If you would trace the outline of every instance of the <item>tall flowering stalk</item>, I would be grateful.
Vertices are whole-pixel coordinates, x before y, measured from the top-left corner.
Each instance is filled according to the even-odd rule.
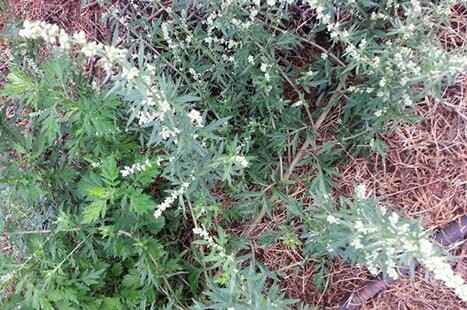
[[[163,212],[167,209],[170,208],[178,197],[183,195],[189,187],[190,184],[187,182],[183,182],[185,183],[182,183],[179,189],[175,190],[167,197],[163,200],[163,202],[156,206],[156,208],[154,212],[154,216],[156,219],[162,216]]]
[[[445,252],[433,245],[429,238],[430,234],[421,227],[419,221],[402,218],[395,212],[389,211],[375,200],[368,199],[364,185],[357,185],[353,200],[341,199],[340,211],[331,211],[335,201],[328,196],[317,197],[319,203],[327,209],[329,213],[321,216],[323,231],[312,234],[309,242],[316,243],[324,243],[327,252],[333,256],[338,256],[357,264],[366,267],[374,277],[381,272],[396,280],[399,276],[398,267],[410,265],[414,260],[418,260],[425,266],[428,271],[432,272],[435,279],[442,281],[448,287],[454,290],[457,296],[464,301],[467,301],[467,285],[462,277],[454,273],[448,261]]]
[[[133,65],[129,60],[129,53],[127,49],[87,41],[84,32],[80,32],[70,35],[56,25],[43,22],[26,20],[23,24],[23,29],[19,30],[19,35],[24,38],[31,39],[41,39],[48,43],[57,44],[62,50],[69,50],[74,45],[78,46],[81,53],[87,57],[99,57],[98,65],[104,68],[115,80],[119,80],[128,86],[127,93],[132,89],[137,90],[141,95],[142,99],[137,102],[139,110],[135,117],[138,121],[138,124],[143,127],[157,123],[161,123],[167,120],[167,116],[172,115],[176,112],[154,79],[155,67],[148,63],[145,69],[140,69]],[[170,122],[166,122],[160,134],[161,139],[166,141],[170,140],[177,144],[178,141],[177,136],[181,133],[180,129]],[[184,116],[196,127],[203,127],[203,119],[201,114],[197,109],[193,109]],[[129,110],[135,111],[134,107]]]
[[[182,138],[186,141],[189,137],[197,144],[197,148],[203,147],[202,155],[207,152],[205,141],[198,141],[198,132],[204,130],[205,123],[201,111],[189,105],[179,105],[187,101],[172,102],[168,93],[174,93],[173,89],[168,89],[167,82],[155,79],[156,70],[155,66],[148,62],[143,68],[139,68],[130,61],[131,58],[127,49],[87,41],[84,33],[80,32],[70,35],[56,25],[40,22],[23,21],[23,28],[19,32],[20,36],[27,39],[41,39],[50,44],[57,44],[62,50],[70,50],[72,46],[76,46],[78,51],[86,57],[99,57],[98,65],[105,69],[115,82],[120,94],[126,99],[126,94],[132,104],[129,110],[128,124],[136,123],[142,128],[152,127],[152,133],[147,144],[163,144],[168,152],[169,163],[173,163],[173,159],[189,155],[182,147],[176,147]],[[154,212],[154,217],[159,218],[165,210],[169,208],[179,196],[185,193],[190,184],[184,181],[179,189],[175,190],[158,205]],[[125,166],[120,172],[124,178],[137,172],[141,172],[152,166],[148,158],[145,163],[136,163],[131,166]],[[248,167],[248,162],[244,156],[235,156],[230,159],[242,169]],[[193,174],[188,177],[193,180]]]

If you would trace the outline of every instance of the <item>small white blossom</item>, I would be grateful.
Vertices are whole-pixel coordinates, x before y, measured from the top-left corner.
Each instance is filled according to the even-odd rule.
[[[223,247],[215,242],[212,236],[210,236],[206,229],[199,227],[195,228],[193,228],[193,234],[199,236],[206,241],[209,247],[214,250],[217,251],[219,255],[226,258],[233,259],[233,257],[227,257],[225,250]]]
[[[159,110],[164,114],[168,113],[168,112],[172,111],[172,108],[170,104],[167,100],[166,101],[165,99],[160,102],[159,103]]]
[[[44,110],[37,110],[39,111],[29,113],[29,117],[33,118],[39,116],[43,114]]]
[[[136,67],[132,67],[128,69],[124,67],[122,68],[121,77],[129,81],[134,80],[139,75],[139,71]]]
[[[395,280],[397,280],[399,278],[399,274],[396,268],[388,268],[387,272],[389,277]]]
[[[149,74],[154,75],[156,71],[156,67],[155,66],[151,64],[147,64],[146,67],[146,68],[149,73]]]
[[[73,41],[78,44],[81,45],[85,45],[87,42],[86,37],[84,31],[81,31],[74,34],[73,35]]]
[[[90,57],[97,55],[99,51],[100,52],[103,51],[103,45],[95,43],[96,42],[90,42],[82,46],[81,51],[85,56]]]
[[[382,215],[385,215],[387,212],[387,208],[384,206],[380,206],[382,205],[378,206],[380,210]]]
[[[385,87],[386,83],[386,79],[384,78],[382,78],[379,82],[379,86],[381,87]]]
[[[363,243],[362,245],[361,240],[359,236],[357,236],[357,237],[353,239],[350,243],[350,245],[354,247],[356,249],[362,249],[363,247]]]
[[[360,200],[364,200],[366,197],[366,185],[362,183],[362,184],[357,185],[355,190],[355,194],[356,198]]]
[[[15,271],[11,272],[1,276],[0,279],[0,285],[2,285],[9,281],[13,278],[15,272],[13,272]]]
[[[114,47],[115,46],[104,46],[103,54],[105,55],[103,56],[99,62],[103,67],[105,70],[110,71],[114,65],[121,65],[126,59],[128,52],[126,49]]]
[[[389,220],[392,225],[396,225],[399,220],[399,215],[397,213],[393,212],[389,217]]]
[[[446,260],[445,257],[438,256],[434,251],[428,240],[421,239],[419,243],[421,256],[420,260],[425,266],[428,269],[433,273],[435,279],[443,281],[447,287],[453,289],[458,297],[464,301],[467,301],[467,285],[461,276],[454,273],[450,265]]]
[[[244,168],[248,167],[249,163],[245,156],[238,155],[234,155],[231,160],[235,163]]]
[[[192,109],[188,115],[188,116],[193,124],[194,124],[198,127],[203,127],[203,120],[202,116],[200,112],[194,109]]]
[[[171,130],[167,127],[163,127],[161,133],[161,135],[162,139],[167,140],[172,137],[176,137],[180,132],[181,131],[177,128],[173,128],[173,130]]]
[[[23,23],[23,27],[19,32],[19,36],[26,38],[35,39],[39,38],[41,35],[45,34],[44,30],[42,28],[40,22],[34,21],[36,22],[30,22],[32,21],[25,20]]]
[[[150,159],[146,159],[144,163],[136,163],[131,166],[124,166],[124,167],[120,172],[122,176],[122,177],[126,177],[132,174],[136,174],[135,173],[144,171],[153,166],[149,160]]]
[[[165,210],[172,206],[172,205],[178,197],[184,194],[188,188],[190,184],[186,182],[183,182],[180,187],[180,188],[172,192],[169,196],[164,199],[164,201],[157,206],[154,212],[154,216],[156,219],[160,217]]]
[[[60,30],[59,39],[60,47],[63,49],[70,49],[71,47],[71,41],[72,43],[70,36],[62,29]]]

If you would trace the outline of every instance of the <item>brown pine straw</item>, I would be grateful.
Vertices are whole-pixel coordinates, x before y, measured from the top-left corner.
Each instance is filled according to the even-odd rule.
[[[443,101],[438,101],[428,98],[419,103],[418,115],[424,119],[414,124],[405,124],[383,138],[388,145],[387,154],[383,157],[375,155],[369,160],[365,158],[355,159],[338,168],[341,176],[335,180],[341,186],[336,195],[351,196],[355,182],[366,184],[371,196],[381,197],[383,205],[402,212],[407,218],[421,218],[424,228],[429,229],[443,227],[467,214],[467,117],[467,75],[459,77],[456,85],[446,90]],[[357,291],[371,278],[368,272],[338,260],[333,261],[329,271],[324,277],[326,284],[325,292],[318,292],[311,281],[316,263],[312,261],[301,261],[304,257],[300,248],[293,251],[280,241],[269,247],[262,248],[251,240],[257,259],[273,270],[280,271],[280,285],[288,298],[296,298],[308,304],[321,306],[325,309],[338,309],[340,300],[353,292]],[[414,279],[402,278],[367,303],[363,309],[467,309],[467,304],[462,302],[452,291],[441,284],[426,280],[419,273]],[[247,227],[241,227],[239,233],[244,229],[250,230],[253,239],[265,231],[273,231],[288,225],[295,225],[287,220],[284,209],[279,204],[274,210],[271,218]],[[461,259],[452,264],[455,271],[467,280],[467,242],[448,250]],[[298,182],[290,191],[290,196],[300,200],[306,195],[307,189]],[[313,177],[311,168],[306,165],[296,168],[297,180]],[[332,121],[321,128],[321,139],[332,139]]]
[[[340,301],[340,310],[353,310],[362,305],[395,282],[396,280],[389,277],[378,276],[380,277],[370,280],[362,287],[357,291],[351,294]],[[444,229],[440,231],[436,234],[435,240],[442,245],[446,246],[464,239],[467,235],[467,215],[464,216],[450,224]],[[406,275],[410,272],[410,268],[406,266],[398,267],[398,271],[401,276]],[[414,269],[418,267],[420,263],[418,261],[414,262]]]
[[[406,218],[422,218],[423,226],[427,229],[443,227],[467,214],[467,117],[467,75],[459,77],[456,85],[446,90],[443,101],[438,101],[428,98],[419,103],[418,115],[424,119],[414,124],[404,124],[391,133],[383,137],[388,146],[385,157],[375,155],[370,158],[354,158],[344,165],[337,168],[342,176],[335,180],[340,186],[335,196],[343,195],[348,197],[352,195],[354,184],[366,183],[370,196],[381,197],[381,203],[403,213]],[[312,283],[316,261],[303,261],[304,256],[300,247],[294,251],[282,242],[278,241],[269,247],[258,246],[255,241],[250,241],[255,252],[256,258],[272,270],[280,270],[280,285],[287,297],[301,300],[307,304],[320,306],[326,309],[339,309],[339,300],[358,290],[372,278],[367,271],[335,259],[323,279],[327,284],[324,292],[318,292]],[[418,272],[415,279],[402,278],[374,298],[369,300],[362,309],[467,309],[467,304],[462,302],[452,291],[441,284],[425,280]],[[239,229],[239,234],[244,230],[250,230],[249,239],[254,239],[265,231],[273,231],[289,225],[295,226],[287,220],[285,209],[276,204],[271,218]],[[467,280],[467,242],[448,250],[461,259],[452,265],[455,270]],[[305,205],[314,203],[306,200],[307,188],[298,182],[290,190],[289,196],[303,201]],[[313,178],[312,167],[306,165],[295,168],[296,180]],[[322,142],[333,139],[332,129],[333,119],[320,128]]]
[[[24,7],[22,18],[26,18],[32,20],[42,20],[47,22],[56,24],[70,33],[81,31],[85,32],[86,36],[89,40],[102,42],[110,40],[111,35],[104,25],[100,25],[100,20],[105,8],[98,5],[82,5],[82,1],[52,0],[17,0]]]
[[[370,160],[357,158],[338,170],[343,174],[337,181],[342,185],[338,195],[351,195],[354,183],[362,183],[366,184],[371,196],[381,197],[383,204],[400,211],[408,218],[421,218],[424,227],[428,229],[443,227],[467,214],[467,117],[467,75],[460,76],[456,85],[446,90],[443,101],[438,101],[428,98],[419,104],[419,115],[424,119],[414,124],[407,124],[400,127],[393,133],[383,138],[388,146],[385,157],[375,156]],[[363,309],[467,309],[467,304],[460,301],[453,292],[441,284],[425,280],[420,275],[413,279],[403,278],[368,302]],[[329,297],[329,309],[337,307],[338,301],[356,291],[371,279],[368,273],[354,280],[345,282],[333,287]],[[461,259],[452,265],[457,272],[467,280],[467,261],[466,257],[467,243],[461,241],[461,245],[449,250]],[[344,279],[352,279],[351,273],[343,271]]]

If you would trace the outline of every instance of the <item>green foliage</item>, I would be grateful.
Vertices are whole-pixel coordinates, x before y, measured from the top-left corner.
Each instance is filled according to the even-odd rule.
[[[268,294],[264,295],[267,277],[255,271],[255,267],[251,266],[236,273],[225,287],[219,287],[208,281],[208,291],[205,293],[211,302],[208,306],[195,301],[194,309],[269,309],[288,309],[293,304],[297,302],[293,300],[284,300],[284,295],[276,284],[272,285],[268,290]]]
[[[114,46],[90,43],[79,34],[69,35],[45,23],[25,23],[19,33],[13,24],[9,41],[14,52],[7,61],[9,69],[1,95],[5,97],[0,106],[0,180],[5,210],[0,225],[7,233],[15,255],[1,255],[1,301],[3,308],[52,309],[153,309],[157,308],[234,309],[285,309],[295,302],[280,292],[277,274],[256,261],[252,245],[237,228],[242,224],[268,221],[280,207],[286,212],[283,220],[268,223],[274,228],[259,235],[256,243],[264,248],[280,240],[293,251],[305,251],[305,262],[317,260],[313,282],[318,291],[324,288],[329,256],[337,256],[373,269],[379,264],[387,274],[393,271],[395,263],[406,263],[422,254],[414,250],[405,256],[396,250],[388,254],[379,247],[380,240],[397,238],[389,226],[373,235],[356,236],[354,223],[382,226],[392,219],[369,200],[341,198],[337,212],[332,199],[324,194],[336,187],[337,165],[352,155],[385,150],[379,135],[403,121],[415,121],[416,102],[425,96],[435,96],[467,67],[466,57],[444,50],[433,37],[448,21],[449,0],[435,4],[430,1],[305,1],[300,7],[292,1],[172,1],[169,7],[158,1],[132,1],[124,7],[110,4],[102,20],[114,33]],[[403,228],[416,239],[427,237],[417,221],[403,221]],[[300,29],[293,28],[302,8],[307,6],[317,17],[300,22]],[[36,57],[39,48],[45,48],[51,53],[47,59]],[[323,136],[320,127],[336,120]],[[300,178],[293,173],[297,170],[306,171]],[[311,198],[318,207],[309,211]],[[379,253],[368,262],[369,252]]]
[[[447,260],[450,256],[433,244],[429,239],[431,232],[423,229],[419,220],[407,219],[381,205],[374,199],[367,199],[364,185],[357,185],[353,200],[341,197],[339,201],[340,208],[337,212],[331,208],[336,203],[330,196],[315,200],[329,214],[323,213],[315,215],[313,228],[303,235],[308,239],[305,249],[310,255],[320,258],[327,251],[331,257],[339,257],[352,263],[365,267],[375,276],[381,273],[386,277],[398,279],[400,275],[406,273],[406,267],[413,277],[417,260],[433,273],[435,279],[444,281],[447,286],[455,291],[456,295],[463,300],[467,299],[467,286],[461,276],[454,273]]]
[[[366,199],[364,187],[360,185],[356,190],[353,200],[341,197],[339,201],[340,209],[336,212],[334,208],[335,200],[329,197],[316,200],[326,212],[316,215],[309,232],[303,234],[307,238],[305,251],[319,258],[325,253],[348,260],[353,264],[357,263],[366,267],[376,276],[380,271],[397,278],[396,266],[410,266],[420,254],[419,240],[425,240],[429,236],[428,232],[423,230],[418,220],[411,220],[402,218],[396,213],[379,204],[376,199]]]

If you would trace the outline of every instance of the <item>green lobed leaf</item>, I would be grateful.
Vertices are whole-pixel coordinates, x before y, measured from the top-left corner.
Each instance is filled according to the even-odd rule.
[[[107,202],[103,200],[98,200],[93,202],[89,205],[84,208],[83,213],[83,218],[80,222],[84,224],[89,224],[94,222],[98,220],[100,218],[104,216],[107,210]]]

